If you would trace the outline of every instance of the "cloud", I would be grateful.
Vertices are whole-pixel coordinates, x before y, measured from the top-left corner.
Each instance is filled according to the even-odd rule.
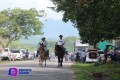
[[[38,10],[45,10],[46,14],[47,14],[46,19],[61,20],[62,18],[62,13],[58,13],[46,7],[53,7],[54,6],[52,2],[49,1],[51,0],[0,0],[0,10],[3,10],[8,8],[12,9],[18,7],[24,9],[36,8]]]

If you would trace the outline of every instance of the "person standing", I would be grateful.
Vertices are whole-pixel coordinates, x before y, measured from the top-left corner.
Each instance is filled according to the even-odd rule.
[[[81,57],[82,63],[85,63],[86,62],[86,58],[87,54],[85,50],[84,49],[81,53]]]
[[[29,54],[28,49],[25,54],[26,56],[26,60],[30,59],[29,58]]]
[[[106,45],[106,47],[104,51],[105,62],[106,61],[107,61],[108,54],[109,50],[109,45]]]

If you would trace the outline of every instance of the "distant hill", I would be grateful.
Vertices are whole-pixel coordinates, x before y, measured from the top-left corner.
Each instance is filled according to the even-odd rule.
[[[43,37],[37,36],[31,36],[27,39],[23,38],[19,40],[22,44],[28,44],[37,45],[41,39]],[[48,38],[47,41],[51,41],[49,40],[53,41],[56,41],[58,39],[54,39]]]

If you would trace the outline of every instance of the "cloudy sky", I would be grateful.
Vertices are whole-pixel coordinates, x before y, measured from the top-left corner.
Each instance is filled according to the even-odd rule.
[[[78,37],[78,33],[77,29],[72,26],[72,23],[69,22],[67,23],[62,22],[62,13],[57,13],[46,7],[50,7],[54,6],[50,0],[0,0],[0,10],[4,10],[5,9],[10,8],[12,9],[17,7],[20,8],[25,9],[36,8],[38,10],[45,10],[46,14],[47,12],[47,17],[46,15],[45,19],[42,19],[43,24],[44,22],[44,26],[43,30],[44,34],[43,36],[50,38],[56,38],[61,34],[65,37],[71,36],[75,36]],[[47,20],[46,22],[45,20],[46,18]]]

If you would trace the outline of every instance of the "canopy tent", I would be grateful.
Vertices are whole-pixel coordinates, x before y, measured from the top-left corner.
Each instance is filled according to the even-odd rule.
[[[112,45],[112,44],[106,41],[102,41],[104,42],[99,42],[98,44],[98,48],[104,51],[104,50],[106,47],[106,45]]]

